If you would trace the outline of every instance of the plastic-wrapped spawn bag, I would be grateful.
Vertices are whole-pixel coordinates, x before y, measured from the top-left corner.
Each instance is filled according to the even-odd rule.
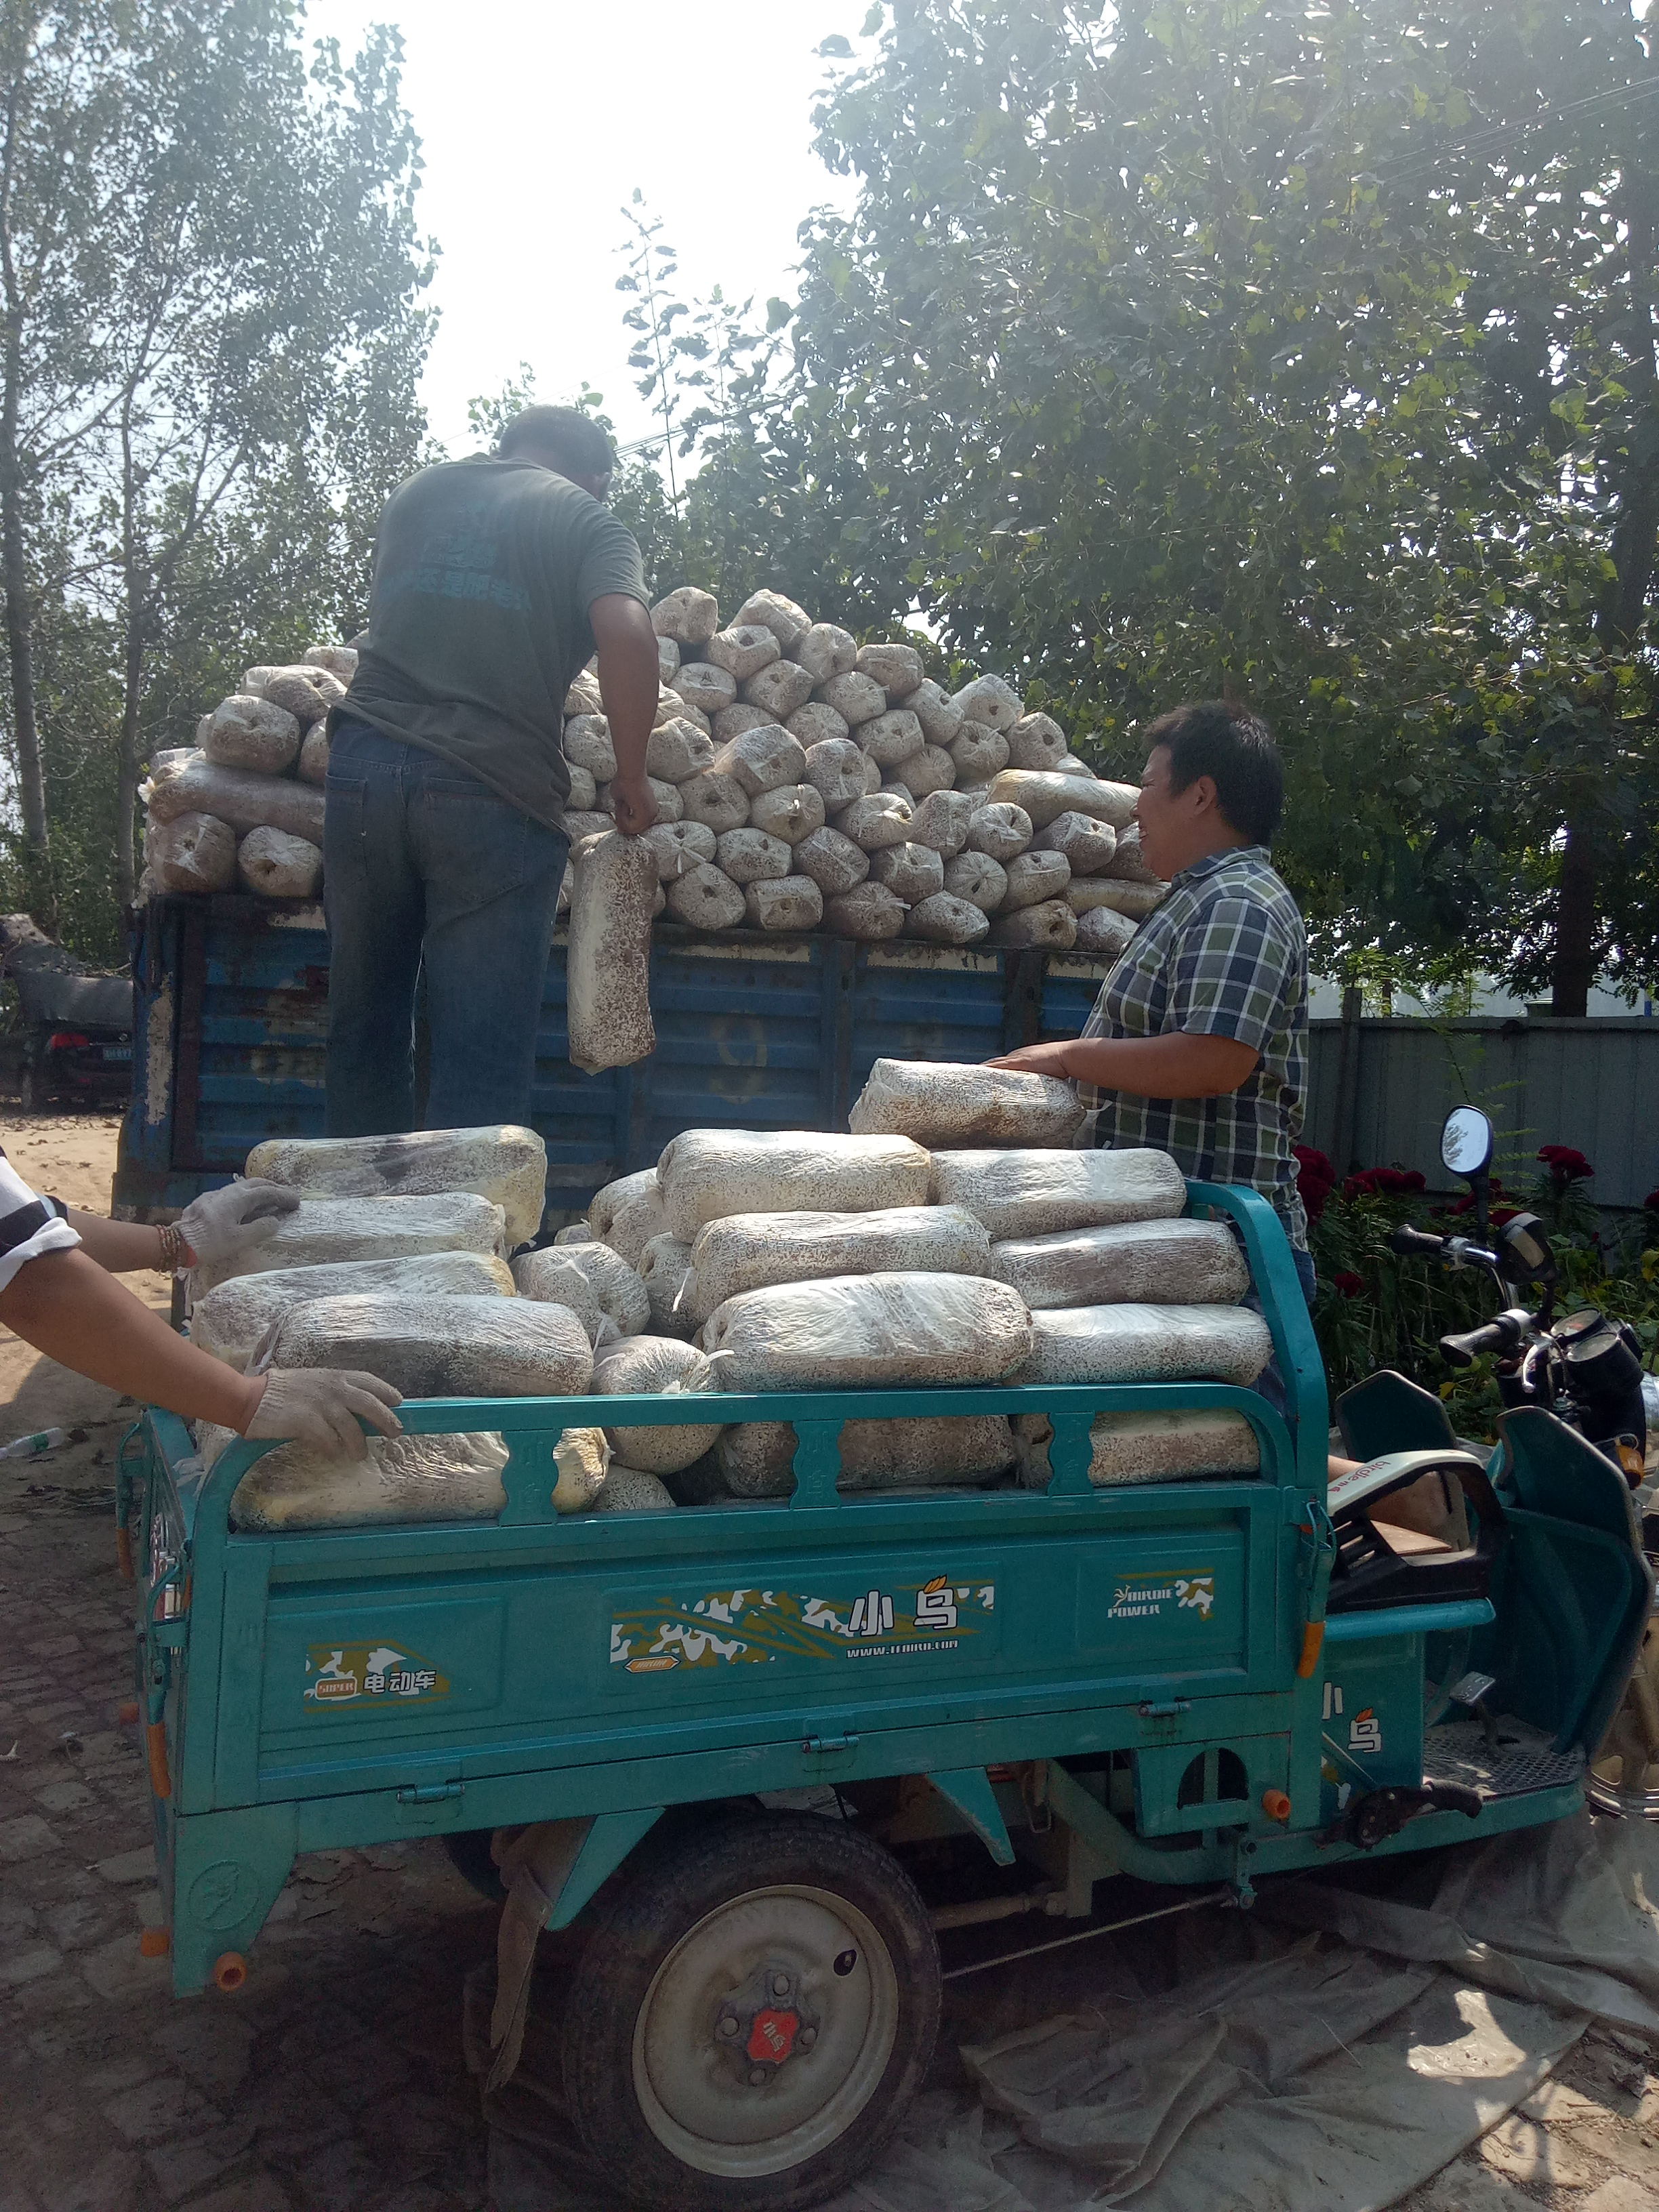
[[[577,1315],[594,1346],[638,1334],[650,1319],[647,1291],[635,1271],[607,1245],[590,1241],[578,1244],[556,1245],[520,1255],[512,1261],[512,1279],[522,1298],[566,1307]]]
[[[1040,1311],[1030,1316],[1031,1352],[1014,1379],[1021,1384],[1152,1382],[1202,1379],[1249,1386],[1273,1356],[1272,1339],[1266,1322],[1254,1310],[1240,1306],[1124,1304]]]
[[[158,890],[169,892],[211,893],[227,890],[235,879],[237,855],[236,833],[214,816],[187,812],[168,822],[151,822],[145,835],[145,858]]]
[[[520,1125],[487,1125],[475,1127],[348,1139],[270,1139],[252,1147],[245,1165],[247,1176],[280,1182],[313,1197],[349,1198],[470,1193],[502,1207],[509,1249],[529,1241],[539,1228],[545,1197],[546,1158],[544,1141],[534,1130]]]
[[[592,1370],[592,1347],[578,1316],[567,1308],[520,1298],[359,1296],[319,1299],[288,1313],[280,1325],[271,1360],[275,1367],[339,1368],[374,1374],[410,1398],[574,1395],[586,1391]]]
[[[190,1337],[198,1347],[240,1371],[245,1369],[267,1329],[291,1310],[319,1299],[347,1295],[512,1297],[515,1285],[505,1262],[493,1255],[466,1252],[443,1252],[404,1258],[278,1269],[234,1278],[204,1294],[192,1307]]]
[[[653,1053],[656,1042],[648,989],[650,930],[659,886],[657,855],[647,840],[611,832],[580,844],[574,855],[574,879],[568,965],[568,1054],[574,1065],[589,1073],[634,1063]]]
[[[844,1424],[840,1437],[842,1470],[838,1488],[851,1491],[984,1486],[996,1480],[1016,1462],[1016,1447],[1008,1420],[1000,1415],[856,1420]],[[783,1497],[792,1493],[796,1436],[792,1424],[752,1423],[732,1425],[722,1433],[715,1453],[728,1492],[739,1497]]]
[[[1260,1448],[1255,1431],[1242,1413],[1193,1408],[1158,1412],[1129,1411],[1099,1414],[1091,1425],[1090,1480],[1096,1487],[1259,1474]],[[1047,1417],[1017,1416],[1012,1425],[1022,1486],[1045,1489],[1053,1474],[1049,1453],[1054,1431]]]
[[[639,1272],[650,1304],[650,1328],[659,1338],[689,1337],[693,1328],[684,1299],[690,1264],[690,1245],[670,1235],[651,1238],[641,1256]]]
[[[501,1256],[506,1220],[501,1207],[471,1194],[453,1193],[418,1196],[302,1200],[295,1212],[280,1219],[275,1235],[249,1251],[243,1261],[229,1261],[196,1269],[198,1295],[235,1276],[353,1261],[402,1258],[446,1251],[471,1251]]]
[[[1148,1302],[1168,1305],[1222,1304],[1241,1301],[1249,1287],[1249,1271],[1237,1241],[1224,1224],[1179,1218],[1164,1221],[1129,1222],[998,1243],[993,1249],[998,1273],[1020,1292],[1032,1310]]]
[[[763,1133],[695,1129],[672,1139],[661,1156],[657,1172],[669,1232],[689,1243],[704,1223],[734,1214],[814,1211],[854,1212],[927,1203],[928,1154],[905,1138],[799,1132]]]
[[[987,1231],[962,1208],[916,1206],[884,1209],[866,1213],[804,1212],[733,1215],[703,1225],[693,1243],[682,1307],[691,1327],[699,1328],[726,1299],[775,1285],[843,1275],[925,1272],[999,1277]]]
[[[705,1355],[690,1344],[671,1339],[641,1336],[611,1349],[595,1363],[590,1395],[595,1396],[649,1395],[681,1396],[708,1392],[716,1387],[714,1370]],[[655,1474],[679,1473],[711,1449],[722,1432],[721,1424],[684,1424],[616,1426],[606,1432],[617,1456],[629,1466]]]
[[[702,1345],[714,1360],[722,1390],[831,1389],[872,1386],[1000,1381],[1029,1358],[1032,1323],[1022,1299],[1006,1285],[980,1278],[920,1273],[896,1273],[779,1285],[732,1297],[716,1309],[702,1331]]]
[[[849,1127],[854,1133],[902,1134],[928,1148],[1015,1144],[1029,1147],[1068,1146],[1084,1115],[1073,1085],[1052,1078],[988,1066],[878,1059],[849,1115]]]
[[[646,1243],[669,1231],[655,1167],[623,1176],[599,1188],[590,1203],[588,1217],[594,1237],[617,1252],[630,1267],[637,1270]]]
[[[271,1531],[402,1522],[489,1520],[499,1514],[506,1500],[501,1478],[509,1456],[505,1439],[495,1431],[450,1435],[369,1436],[364,1461],[331,1454],[295,1441],[281,1443],[259,1459],[238,1486],[229,1510],[232,1526],[246,1531]],[[233,1434],[204,1426],[198,1441],[210,1464]]]
[[[1170,1155],[1150,1148],[1081,1152],[1026,1149],[953,1151],[933,1156],[930,1186],[933,1203],[962,1205],[982,1222],[995,1242],[1121,1221],[1176,1218],[1185,1210],[1186,1181]]]

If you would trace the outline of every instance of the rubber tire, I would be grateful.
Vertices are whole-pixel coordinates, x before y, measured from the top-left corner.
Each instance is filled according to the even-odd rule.
[[[593,1924],[565,1995],[561,2045],[565,2094],[580,2142],[610,2175],[617,2200],[644,2212],[796,2212],[840,2192],[869,2164],[897,2125],[921,2085],[935,2046],[941,1993],[939,1952],[927,1910],[911,1880],[888,1851],[854,1828],[811,1814],[766,1813],[689,1836],[654,1838],[638,1852]],[[887,1945],[899,1987],[899,2024],[888,2064],[872,2094],[840,2138],[794,2168],[751,2179],[706,2173],[684,2164],[653,2133],[638,2104],[633,2084],[633,2041],[639,2011],[663,1960],[684,1934],[709,1912],[751,1890],[795,1882],[842,1894],[872,1922]]]
[[[447,1832],[441,1839],[454,1870],[478,1893],[495,1905],[504,1902],[507,1893],[490,1851],[494,1830],[482,1830]]]

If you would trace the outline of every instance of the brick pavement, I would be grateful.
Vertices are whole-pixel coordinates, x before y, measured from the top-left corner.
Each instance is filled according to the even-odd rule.
[[[0,1467],[0,2212],[478,2212],[484,2203],[484,2141],[476,2090],[460,2059],[460,1984],[467,1966],[493,1946],[495,1915],[454,1874],[436,1843],[303,1857],[251,1957],[248,1984],[234,1996],[172,1997],[167,1962],[140,1957],[138,1929],[158,1918],[138,1730],[118,1725],[118,1707],[132,1692],[129,1595],[114,1571],[109,1467],[124,1419],[94,1425],[86,1443],[26,1468]]]
[[[88,1441],[35,1464],[0,1463],[0,2212],[484,2212],[484,2132],[460,2051],[461,1978],[493,1946],[495,1914],[456,1877],[435,1842],[303,1856],[250,1958],[250,1981],[238,1996],[173,1999],[167,1962],[140,1957],[138,1929],[158,1918],[138,1731],[118,1724],[118,1707],[131,1692],[129,1595],[114,1571],[109,1471],[125,1416],[89,1420]],[[1636,2039],[1591,2031],[1521,2111],[1407,2201],[1401,2212],[1659,2212],[1659,2059]]]

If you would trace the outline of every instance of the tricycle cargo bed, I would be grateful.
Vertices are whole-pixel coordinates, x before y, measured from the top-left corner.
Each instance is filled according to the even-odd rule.
[[[1425,1682],[1452,1680],[1506,1632],[1486,1588],[1504,1519],[1478,1463],[1449,1448],[1484,1503],[1480,1549],[1441,1548],[1444,1566],[1369,1569],[1363,1610],[1325,1612],[1350,1556],[1325,1510],[1327,1402],[1310,1321],[1281,1229],[1255,1194],[1194,1182],[1188,1206],[1231,1215],[1242,1234],[1290,1400],[1284,1417],[1257,1392],[1213,1382],[698,1395],[699,1422],[788,1422],[796,1433],[792,1496],[653,1511],[555,1514],[553,1450],[566,1429],[684,1424],[683,1396],[467,1400],[405,1403],[405,1425],[423,1434],[500,1431],[509,1447],[501,1511],[492,1519],[252,1533],[229,1523],[237,1484],[269,1445],[234,1442],[205,1475],[182,1423],[149,1413],[124,1450],[118,1492],[123,1543],[138,1566],[139,1669],[176,1988],[185,1994],[240,1966],[299,1850],[569,1822],[580,1846],[546,1903],[555,1927],[571,1921],[665,1812],[833,1785],[839,1802],[882,1790],[890,1842],[945,1832],[975,1837],[1002,1863],[1033,1856],[1059,1885],[1053,1910],[1086,1913],[1094,1881],[1121,1870],[1164,1883],[1225,1882],[1243,1903],[1261,1873],[1556,1816],[1580,1802],[1585,1733],[1569,1719],[1643,1626],[1644,1582],[1613,1536],[1561,1526],[1559,1548],[1584,1604],[1553,1679],[1538,1676],[1514,1751],[1484,1770],[1462,1741],[1425,1740]],[[844,1422],[1037,1414],[1051,1424],[1048,1486],[848,1493],[837,1487]],[[1094,1421],[1104,1413],[1242,1414],[1259,1449],[1256,1475],[1091,1486]],[[1505,1587],[1510,1613],[1538,1602],[1528,1537]],[[1399,1454],[1401,1483],[1436,1454]]]
[[[539,1027],[533,1122],[548,1144],[550,1204],[556,1215],[578,1212],[605,1182],[654,1162],[669,1139],[688,1127],[841,1129],[876,1057],[974,1062],[1050,1033],[1075,1033],[1089,1013],[1103,969],[1074,955],[945,948],[903,941],[866,945],[825,936],[731,932],[715,938],[662,925],[653,934],[651,994],[659,1041],[654,1054],[633,1066],[586,1077],[568,1064],[565,1010],[566,930],[555,934]],[[328,951],[321,908],[313,902],[177,896],[155,898],[136,916],[134,1099],[124,1127],[114,1200],[125,1212],[176,1207],[240,1170],[252,1146],[268,1137],[323,1135]]]

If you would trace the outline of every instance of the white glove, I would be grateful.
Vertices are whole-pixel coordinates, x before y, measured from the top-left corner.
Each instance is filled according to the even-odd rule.
[[[197,1265],[216,1266],[227,1261],[239,1261],[274,1236],[282,1218],[297,1210],[301,1201],[298,1191],[268,1181],[240,1179],[228,1187],[204,1193],[183,1211],[177,1225]]]
[[[242,1434],[251,1439],[291,1438],[330,1453],[339,1452],[359,1461],[367,1455],[367,1441],[356,1417],[360,1415],[384,1436],[402,1434],[402,1425],[391,1408],[403,1402],[400,1392],[370,1375],[356,1370],[272,1369],[267,1375],[263,1395]]]

